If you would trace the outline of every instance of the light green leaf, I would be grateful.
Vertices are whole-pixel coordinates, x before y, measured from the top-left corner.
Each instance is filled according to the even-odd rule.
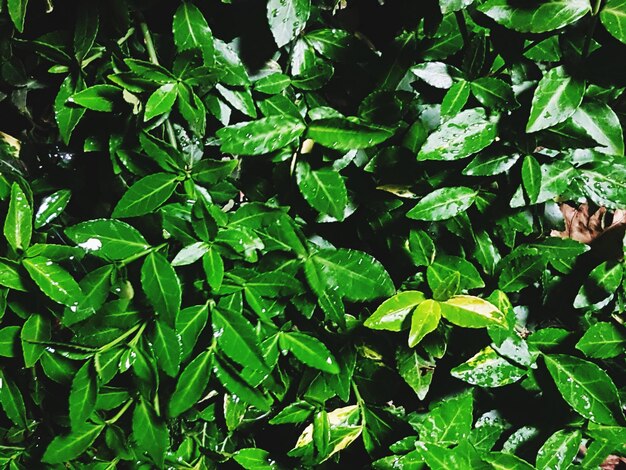
[[[269,452],[259,448],[244,448],[239,450],[233,455],[233,459],[246,470],[271,470],[279,468],[276,462],[270,458]]]
[[[174,330],[164,323],[157,320],[155,323],[152,342],[158,367],[171,377],[175,377],[179,369],[181,358],[181,341],[179,336]]]
[[[497,135],[497,128],[494,120],[488,120],[482,108],[473,108],[461,112],[449,120],[440,125],[434,132],[430,134],[418,153],[417,160],[456,160],[465,158],[483,149],[492,143]]]
[[[173,328],[181,305],[181,286],[180,281],[174,269],[164,256],[156,252],[151,252],[145,259],[141,269],[141,283],[143,290],[146,295],[148,300],[154,308],[154,313],[168,325]]]
[[[574,301],[574,308],[586,308],[602,302],[613,295],[623,279],[623,264],[612,261],[605,261],[593,269],[579,291]]]
[[[182,349],[182,359],[187,358],[191,353],[197,341],[199,335],[206,325],[208,318],[208,304],[203,305],[193,306],[180,310],[176,320],[176,332],[180,338]]]
[[[96,220],[86,221],[65,229],[65,234],[80,247],[86,251],[103,258],[111,260],[122,260],[126,258],[137,254],[149,248],[150,246],[142,235],[133,227],[123,222],[117,220],[97,219]]]
[[[272,152],[288,145],[293,142],[304,133],[306,127],[300,119],[285,115],[271,116],[254,121],[240,123],[217,130],[217,136],[221,139],[221,152],[244,155],[258,155]]]
[[[372,147],[389,139],[394,134],[391,130],[344,118],[335,117],[331,118],[321,119],[312,121],[308,128],[307,137],[313,140],[323,146],[338,150],[348,151],[354,149],[359,149]]]
[[[226,312],[221,312],[218,308],[213,308],[211,312],[211,317],[214,337],[217,338],[217,344],[221,351],[233,360],[243,366],[252,366],[269,374],[269,369],[258,346],[259,341],[253,327],[249,321],[242,315],[232,311]]]
[[[16,357],[18,353],[19,348],[18,348],[20,333],[20,326],[8,326],[0,329],[0,356],[5,357]]]
[[[432,192],[420,200],[406,215],[409,218],[418,220],[435,221],[448,219],[457,215],[465,211],[473,204],[478,193],[475,189],[464,187],[448,187],[446,188],[440,188]]]
[[[493,305],[487,301],[478,297],[463,295],[457,295],[444,302],[440,302],[441,312],[442,316],[452,323],[462,327],[479,328],[493,325],[507,327],[506,315],[500,311]]]
[[[25,404],[20,390],[13,380],[9,376],[5,375],[4,371],[0,368],[0,404],[6,415],[13,423],[23,429],[27,428],[27,420]]]
[[[53,440],[47,447],[42,459],[43,462],[51,464],[62,464],[70,461],[82,455],[91,445],[105,428],[105,424],[94,425],[88,424],[84,424],[78,429],[73,430],[70,434],[56,437]]]
[[[475,0],[439,0],[439,6],[441,11],[443,15],[450,13],[461,10],[472,4]]]
[[[425,62],[417,65],[411,68],[411,72],[431,86],[436,88],[445,89],[449,89],[453,84],[453,77],[450,75],[454,72],[454,67],[449,67],[446,63],[434,61],[430,62]]]
[[[399,374],[414,391],[420,400],[424,400],[429,390],[435,370],[436,364],[434,360],[430,361],[423,358],[418,354],[417,350],[411,350],[402,348],[398,350],[396,357],[397,369]]]
[[[25,367],[33,367],[37,362],[45,350],[44,342],[49,341],[51,337],[51,328],[49,319],[40,314],[35,313],[30,315],[22,327],[21,333],[22,349],[24,357],[24,363]]]
[[[517,4],[508,0],[488,0],[477,8],[498,23],[510,29],[522,32],[541,33],[555,30],[575,22],[591,11],[591,6],[589,0],[549,0],[538,3],[533,2]]]
[[[182,248],[177,254],[171,262],[172,266],[183,266],[191,264],[204,256],[207,252],[211,250],[210,246],[204,242],[196,242]]]
[[[24,31],[25,19],[28,2],[28,0],[8,0],[8,7],[9,15],[18,32],[22,33]]]
[[[209,66],[213,65],[214,61],[215,48],[213,36],[208,24],[201,11],[193,4],[193,3],[185,1],[179,6],[173,18],[173,28],[174,42],[179,53],[192,49],[199,49],[202,53],[204,61],[204,65]]]
[[[594,422],[599,424],[616,425],[623,420],[617,389],[615,385],[607,373],[595,364],[569,355],[545,355],[544,358],[547,368],[564,400],[578,413]]]
[[[144,117],[144,122],[162,114],[169,112],[175,103],[178,92],[178,88],[176,84],[172,83],[166,83],[153,92],[146,103]]]
[[[526,375],[526,371],[520,367],[516,366],[501,356],[491,347],[487,346],[465,362],[454,368],[450,372],[452,376],[468,383],[482,387],[490,388],[508,385],[517,381]]]
[[[305,272],[307,280],[313,291],[319,295],[326,290],[334,290],[342,297],[352,301],[371,300],[393,294],[395,289],[392,281],[384,267],[371,256],[361,251],[345,249],[333,250],[325,249],[319,251],[305,261]]]
[[[73,378],[69,398],[69,417],[72,430],[75,432],[83,427],[95,408],[98,392],[98,385],[91,361],[86,361]]]
[[[121,89],[111,85],[96,85],[77,92],[70,97],[67,101],[94,111],[105,112],[112,112],[116,104],[122,101],[122,91]]]
[[[568,468],[578,453],[582,438],[582,433],[578,430],[571,432],[571,431],[560,430],[551,435],[542,446],[537,453],[536,468],[539,470],[564,470]]]
[[[11,196],[4,224],[4,234],[11,247],[15,250],[26,250],[30,244],[32,233],[32,211],[26,195],[17,183],[13,183],[11,187]]]
[[[310,0],[269,0],[267,4],[267,17],[271,32],[278,47],[282,47],[291,41],[296,37],[304,30],[311,11],[311,4]]]
[[[373,329],[395,331],[401,331],[405,320],[415,307],[427,299],[421,291],[406,291],[399,293],[383,302],[369,318],[364,322],[364,326]]]
[[[482,77],[471,82],[471,89],[472,93],[481,104],[489,108],[498,109],[513,109],[520,106],[516,99],[511,85],[499,79],[491,77]]]
[[[156,464],[158,468],[162,468],[166,451],[169,446],[169,431],[164,421],[157,416],[151,405],[142,398],[135,406],[132,419],[132,431],[133,439],[137,444],[140,451],[148,454]]]
[[[477,155],[467,166],[462,173],[469,176],[491,176],[503,173],[512,167],[520,157],[520,154],[510,151],[494,154],[486,151]]]
[[[223,280],[224,272],[224,264],[221,256],[216,248],[211,248],[203,257],[202,262],[207,281],[210,287],[215,290],[219,290]]]
[[[418,305],[413,312],[411,320],[411,326],[408,339],[408,343],[409,347],[414,347],[429,333],[435,330],[439,323],[441,316],[440,303],[431,299],[427,299]]]
[[[602,146],[603,150],[612,155],[624,155],[624,140],[622,127],[618,117],[612,109],[606,104],[588,101],[581,104],[571,117],[574,122],[579,126],[584,129],[586,133]],[[626,28],[626,0],[624,0],[625,10],[624,14],[625,16],[624,24]]]
[[[565,121],[568,117],[572,116],[581,103],[585,90],[585,83],[570,77],[563,67],[557,67],[547,71],[537,86],[534,94],[529,118],[525,130],[530,133],[551,127]]]
[[[484,461],[489,463],[494,470],[535,470],[534,467],[524,460],[511,453],[503,452],[491,452],[481,457]]]
[[[616,38],[621,42],[626,44],[626,0],[608,0],[600,12],[600,19],[605,28]]]
[[[178,183],[176,176],[168,173],[154,173],[143,178],[136,182],[126,191],[113,210],[112,217],[120,218],[141,216],[152,212],[164,203],[171,195],[174,191]]]
[[[11,289],[22,291],[26,291],[22,277],[20,273],[17,268],[16,264],[0,259],[0,285]]]
[[[539,164],[533,156],[527,155],[524,159],[522,166],[522,182],[527,195],[531,204],[536,202],[540,192],[541,186],[541,169]]]
[[[416,266],[429,266],[434,261],[436,252],[434,242],[426,232],[421,230],[411,230],[409,236],[408,243],[405,244],[413,261]]]
[[[43,198],[34,218],[34,227],[38,229],[45,225],[46,225],[59,216],[63,211],[67,205],[71,197],[71,190],[63,189],[55,192]]]
[[[62,267],[46,258],[40,256],[32,258],[23,259],[23,265],[28,272],[31,278],[47,296],[56,302],[67,306],[76,308],[82,299],[83,295],[79,285],[69,273]]]
[[[441,115],[447,117],[453,117],[461,111],[469,99],[470,91],[470,83],[464,80],[460,80],[460,81],[451,86],[444,97],[441,104]]]
[[[344,219],[344,213],[347,203],[347,190],[342,176],[335,170],[329,167],[313,171],[308,163],[301,161],[296,165],[296,178],[300,192],[308,203],[314,208],[323,214],[327,214],[340,221]]]
[[[281,349],[290,351],[299,360],[303,363],[311,367],[333,374],[338,374],[340,370],[335,358],[323,343],[317,339],[304,333],[292,332],[282,332],[279,337],[279,342]]]
[[[195,404],[201,397],[208,383],[211,372],[211,368],[212,356],[211,351],[203,351],[192,361],[186,366],[180,375],[174,392],[171,397],[168,404],[168,413],[170,417],[174,418],[178,416],[195,405]]]
[[[426,419],[418,424],[420,440],[435,443],[442,445],[456,444],[468,436],[470,432],[472,423],[473,403],[473,396],[471,390],[453,397],[445,399],[433,408],[428,414]]]
[[[612,358],[624,353],[626,344],[626,335],[616,326],[611,323],[605,322],[598,322],[591,326],[577,343],[576,348],[583,352],[587,357],[603,359]]]
[[[67,145],[76,126],[80,121],[86,111],[84,107],[70,106],[66,103],[70,97],[84,88],[84,83],[82,77],[76,80],[69,74],[62,83],[56,96],[54,104],[55,118],[63,142]]]

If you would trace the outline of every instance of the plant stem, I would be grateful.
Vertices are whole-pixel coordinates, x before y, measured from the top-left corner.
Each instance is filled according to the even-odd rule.
[[[142,326],[138,324],[128,330],[119,337],[109,343],[106,344],[99,348],[98,352],[104,352],[110,349],[121,342],[125,339],[131,335],[136,331]],[[145,329],[145,324],[143,326]]]
[[[134,401],[131,397],[118,412],[117,414],[110,419],[105,421],[106,424],[113,424],[118,420],[121,418],[121,417],[130,406],[133,402]]]
[[[160,65],[158,59],[152,38],[150,32],[146,23],[143,20],[140,24],[140,28],[142,32],[147,52],[151,62],[156,65]],[[177,143],[173,128],[169,119],[166,119],[165,124],[166,131],[170,144],[175,148],[177,148]]]
[[[463,11],[461,10],[455,12],[455,16],[460,32],[462,36],[465,48],[469,46],[469,35],[466,22]]]

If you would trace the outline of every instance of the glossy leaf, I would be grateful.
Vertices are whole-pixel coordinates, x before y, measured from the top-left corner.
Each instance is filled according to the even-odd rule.
[[[605,28],[616,38],[623,43],[626,43],[626,2],[623,0],[608,0],[600,12],[600,19]]]
[[[578,413],[594,422],[601,424],[617,424],[622,418],[617,390],[611,378],[598,366],[590,362],[568,355],[546,355],[544,357],[547,368],[564,400]]]
[[[311,6],[310,0],[286,0],[282,1],[276,0],[270,0],[267,4],[267,17],[271,32],[278,47],[282,47],[291,41],[302,32],[305,27],[310,14]]]
[[[391,131],[387,129],[343,118],[328,118],[313,121],[308,127],[307,133],[307,137],[313,140],[323,146],[338,150],[347,150],[366,148],[374,146],[389,139],[392,135]]]
[[[282,348],[291,352],[298,360],[311,367],[333,374],[339,373],[339,367],[334,357],[322,342],[311,336],[300,333],[292,332],[290,333],[282,333],[279,338],[279,343]]]
[[[81,300],[83,295],[79,285],[67,271],[57,264],[41,256],[32,258],[28,258],[23,261],[23,265],[29,274],[31,278],[48,297],[56,302],[67,306],[76,308]]]
[[[568,468],[578,453],[582,438],[580,431],[569,432],[564,430],[556,432],[548,438],[539,450],[537,456],[537,462],[536,466],[538,470],[545,470],[550,469],[559,470]]]
[[[439,323],[441,316],[440,304],[434,300],[428,299],[419,304],[412,313],[411,320],[411,325],[409,333],[408,342],[409,347],[414,347],[429,333],[430,333],[436,329]]]
[[[152,407],[142,398],[135,406],[132,419],[133,438],[141,451],[148,453],[157,466],[162,466],[166,450],[169,445],[169,433],[164,421],[158,417]]]
[[[494,349],[488,346],[476,354],[464,363],[454,367],[451,371],[452,376],[469,383],[478,386],[488,388],[505,386],[517,381],[527,374],[525,370],[513,364],[503,357],[496,353]]]
[[[583,352],[587,357],[604,359],[615,357],[624,352],[624,348],[626,345],[626,336],[617,326],[607,322],[598,322],[591,326],[577,343],[576,348]]]
[[[95,440],[105,428],[104,424],[93,425],[91,424],[85,424],[79,428],[74,430],[69,434],[55,437],[48,446],[42,458],[43,462],[51,464],[61,464],[72,460],[80,456]]]
[[[201,397],[208,383],[211,371],[212,356],[210,350],[202,352],[184,368],[178,379],[175,389],[168,402],[168,413],[170,417],[176,417],[192,407]]]
[[[4,224],[4,235],[11,247],[15,250],[24,250],[29,247],[32,234],[32,211],[26,195],[17,183],[14,183],[11,188],[11,197]]]
[[[49,319],[40,314],[32,314],[26,321],[22,327],[20,335],[25,367],[33,367],[37,362],[43,353],[45,348],[43,344],[51,339],[51,327]]]
[[[95,408],[98,391],[98,386],[92,364],[88,360],[77,372],[72,381],[71,389],[69,399],[69,414],[72,431],[75,432],[83,427]]]
[[[87,252],[92,253],[97,256],[112,260],[121,260],[144,251],[150,246],[143,236],[133,227],[121,221],[104,219],[97,219],[77,224],[65,230],[66,235],[80,247]]]
[[[70,200],[71,196],[71,190],[59,190],[43,198],[35,214],[34,221],[34,227],[38,229],[48,224],[58,217],[63,212]]]
[[[477,195],[476,191],[470,188],[464,187],[451,187],[449,188],[441,188],[432,192],[419,201],[417,205],[407,212],[407,217],[418,220],[424,220],[433,221],[449,219],[468,209],[473,203]]]
[[[181,305],[181,287],[179,279],[174,269],[164,256],[155,252],[151,252],[145,259],[141,269],[141,282],[142,288],[152,306],[154,307],[154,313],[168,326],[173,327]]]
[[[131,186],[122,197],[113,210],[112,216],[118,218],[134,217],[146,214],[152,212],[165,202],[171,195],[174,191],[178,183],[175,175],[164,173],[155,173],[141,179]]]
[[[462,327],[479,328],[493,325],[496,326],[506,326],[506,316],[493,305],[487,301],[477,297],[465,295],[459,295],[440,303],[441,311],[442,316],[452,323]]]
[[[214,61],[214,43],[212,33],[201,11],[192,2],[183,2],[177,9],[173,19],[173,30],[174,42],[178,51],[183,52],[192,49],[199,49],[202,53],[205,65],[212,65]]]
[[[383,302],[369,318],[364,322],[364,326],[373,329],[395,331],[401,331],[408,316],[415,307],[427,299],[422,292],[416,291],[406,291],[399,293]]]
[[[271,116],[254,121],[238,124],[220,129],[217,134],[221,141],[221,148],[223,152],[245,155],[258,155],[274,151],[293,143],[305,130],[305,126],[299,119],[287,116]]]
[[[344,181],[339,173],[329,168],[323,168],[319,170],[312,170],[310,166],[304,162],[299,162],[296,168],[296,177],[299,189],[305,199],[311,206],[323,214],[328,214],[338,220],[343,219],[347,203],[347,192]]]

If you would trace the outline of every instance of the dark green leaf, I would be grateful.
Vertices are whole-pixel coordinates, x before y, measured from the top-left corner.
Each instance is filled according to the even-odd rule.
[[[39,256],[32,258],[23,259],[23,265],[28,272],[31,278],[47,296],[56,302],[72,308],[77,308],[81,300],[83,295],[79,285],[67,271],[57,264],[44,257]]]
[[[284,115],[282,116],[272,116],[249,122],[238,124],[220,129],[217,134],[221,141],[222,152],[246,155],[258,155],[271,152],[286,146],[293,142],[305,131],[306,127],[299,119]]]
[[[311,336],[301,333],[291,332],[289,333],[281,333],[279,340],[280,347],[285,350],[290,351],[299,360],[307,365],[332,374],[339,374],[339,367],[335,358],[323,343]]]
[[[90,220],[92,221],[83,222],[69,228],[65,229],[65,234],[80,247],[86,251],[110,260],[121,260],[144,251],[150,247],[150,246],[141,234],[131,226],[121,221],[104,219]]]
[[[112,216],[117,218],[134,217],[147,214],[152,212],[164,203],[171,195],[174,191],[178,183],[175,175],[164,173],[155,173],[141,179],[131,186],[122,197],[113,210]]]
[[[179,279],[174,269],[164,256],[156,252],[151,252],[145,259],[141,269],[141,282],[142,288],[152,306],[154,307],[154,312],[164,323],[173,328],[177,316],[181,305],[181,287]]]
[[[201,397],[208,383],[211,371],[212,356],[211,351],[204,351],[186,366],[180,375],[175,389],[168,403],[168,413],[170,417],[176,417],[192,407]]]
[[[53,440],[48,446],[42,458],[43,462],[51,464],[59,464],[68,462],[78,457],[89,448],[105,427],[104,424],[93,425],[89,424],[85,424],[78,429],[73,430],[70,434],[56,437]]]
[[[166,451],[169,445],[169,434],[168,429],[164,421],[157,416],[151,405],[142,398],[135,406],[132,419],[132,423],[133,439],[138,445],[140,451],[148,453],[158,467],[162,467]]]
[[[347,203],[347,192],[343,178],[338,172],[330,168],[323,168],[319,170],[312,170],[309,164],[305,162],[299,162],[296,168],[296,176],[299,189],[303,196],[311,206],[323,214],[327,214],[340,221],[344,219],[344,213]]]

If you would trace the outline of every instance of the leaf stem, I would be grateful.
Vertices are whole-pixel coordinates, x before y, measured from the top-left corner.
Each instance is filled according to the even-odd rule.
[[[120,419],[122,415],[123,415],[133,402],[134,401],[131,397],[118,412],[110,419],[105,421],[105,423],[109,425],[113,424]]]
[[[104,352],[110,349],[118,344],[131,335],[136,331],[142,326],[145,328],[145,323],[142,325],[138,324],[128,330],[119,337],[112,341],[100,347],[97,352]]]
[[[151,34],[145,21],[140,21],[140,27],[144,40],[147,52],[151,62],[156,65],[160,65],[158,59],[152,38]],[[175,148],[177,148],[177,143],[173,128],[171,122],[167,118],[164,123],[168,137],[169,143]]]
[[[158,251],[168,245],[164,243],[157,246],[151,247],[147,249],[126,258],[118,263],[116,267],[120,268],[124,267],[133,262],[149,254],[154,251]]]
[[[598,19],[598,14],[600,10],[604,0],[597,0],[592,8],[592,20],[589,26],[589,29],[586,36],[582,51],[582,57],[586,58],[588,57],[592,39],[597,25]]]

